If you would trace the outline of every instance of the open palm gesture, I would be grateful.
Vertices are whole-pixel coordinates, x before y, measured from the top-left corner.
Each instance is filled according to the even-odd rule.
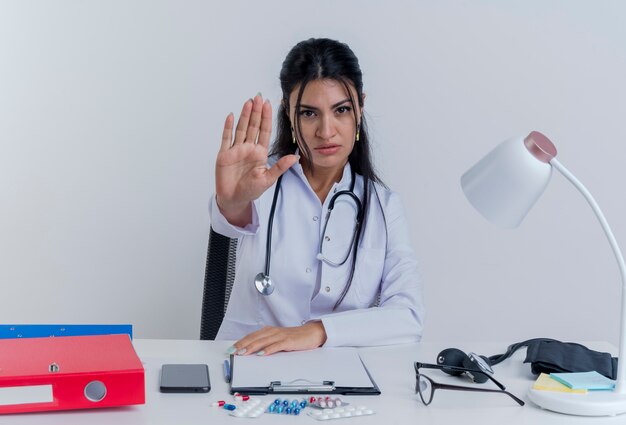
[[[251,202],[259,197],[263,193],[288,169],[297,161],[297,155],[287,155],[279,159],[271,168],[267,168],[268,149],[272,126],[272,108],[269,100],[263,101],[259,94],[254,99],[248,100],[244,105],[233,137],[234,114],[230,113],[227,117],[224,126],[221,145],[216,162],[216,192],[218,205],[222,213],[231,224],[243,226],[251,222]]]

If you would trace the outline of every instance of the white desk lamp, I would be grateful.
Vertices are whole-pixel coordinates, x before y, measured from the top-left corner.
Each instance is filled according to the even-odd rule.
[[[518,226],[544,190],[549,181],[554,167],[579,190],[588,202],[596,215],[608,239],[618,263],[622,282],[620,342],[619,353],[623,355],[626,363],[626,266],[620,249],[602,212],[590,193],[568,170],[555,159],[557,149],[548,138],[539,132],[533,131],[525,138],[517,138],[503,142],[477,163],[462,176],[461,183],[464,193],[473,206],[490,221],[501,226],[510,228]],[[614,391],[593,391],[586,394],[580,394],[535,390],[531,388],[528,394],[530,400],[541,407],[549,410],[567,414],[587,416],[604,416],[626,413],[626,364],[620,360]]]

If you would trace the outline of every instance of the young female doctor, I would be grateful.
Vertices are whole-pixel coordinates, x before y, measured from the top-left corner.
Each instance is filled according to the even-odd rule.
[[[235,279],[228,307],[216,339],[236,340],[229,353],[267,355],[280,351],[306,350],[322,346],[353,346],[380,345],[420,341],[423,322],[422,286],[416,260],[410,244],[404,214],[398,196],[383,185],[374,170],[370,155],[370,144],[363,112],[362,74],[356,56],[346,44],[327,39],[309,39],[296,45],[285,58],[280,75],[283,97],[277,111],[277,135],[268,158],[273,106],[259,95],[245,102],[236,126],[232,112],[226,119],[216,165],[216,193],[210,204],[211,225],[216,232],[238,240]]]

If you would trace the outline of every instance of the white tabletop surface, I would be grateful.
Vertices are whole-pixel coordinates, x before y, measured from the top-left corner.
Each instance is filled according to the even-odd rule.
[[[626,424],[626,415],[606,418],[588,418],[563,415],[543,410],[532,404],[526,394],[535,378],[530,371],[530,365],[522,363],[525,356],[525,349],[519,350],[513,357],[494,367],[496,378],[504,384],[509,391],[526,401],[526,406],[520,407],[505,394],[495,394],[438,390],[431,405],[425,407],[414,392],[415,380],[413,361],[435,363],[436,355],[443,349],[456,346],[437,343],[367,348],[358,350],[382,392],[382,396],[343,396],[344,401],[358,405],[364,405],[374,410],[376,414],[364,417],[317,421],[304,414],[298,416],[288,415],[264,414],[257,419],[232,417],[223,409],[211,407],[212,402],[218,400],[233,400],[223,376],[222,365],[227,356],[225,352],[230,344],[222,341],[172,340],[148,340],[134,339],[134,346],[145,367],[146,405],[113,408],[9,415],[0,415],[0,424],[94,425],[101,424],[177,424],[181,425],[235,423],[258,425],[288,423],[344,425],[359,423],[380,424],[450,424],[454,423],[475,424],[584,424],[614,423]],[[212,389],[208,394],[161,394],[158,389],[160,366],[165,363],[205,363],[209,366]],[[457,346],[465,350],[490,355],[503,353],[509,343],[473,343]],[[462,385],[477,385],[458,377],[450,377],[438,370],[423,372],[436,381]],[[607,343],[586,342],[588,348],[615,353],[615,348]],[[263,401],[268,403],[277,396],[262,396]],[[490,384],[480,384],[487,388]]]

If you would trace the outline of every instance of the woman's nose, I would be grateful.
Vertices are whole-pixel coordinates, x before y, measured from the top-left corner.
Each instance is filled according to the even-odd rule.
[[[320,119],[319,124],[317,131],[317,136],[325,140],[331,139],[336,133],[336,129],[331,116],[325,116]]]

